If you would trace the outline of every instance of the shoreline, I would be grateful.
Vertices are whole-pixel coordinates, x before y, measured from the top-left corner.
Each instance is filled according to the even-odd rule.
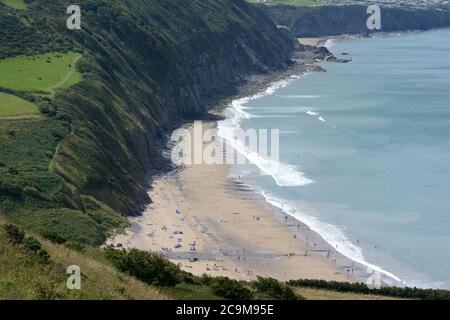
[[[284,214],[275,208],[264,205],[264,199],[248,188],[238,179],[229,177],[229,165],[192,165],[155,179],[149,195],[154,201],[145,211],[142,217],[129,218],[132,226],[126,233],[109,240],[108,243],[123,248],[134,248],[161,253],[186,271],[198,275],[225,276],[239,280],[255,280],[257,276],[272,277],[282,281],[297,279],[315,279],[354,282],[351,272],[346,273],[342,268],[343,263],[339,257],[333,254],[331,259],[336,259],[336,265],[323,256],[324,248],[317,243],[315,248],[302,239],[301,234],[310,234],[309,228]],[[209,122],[205,126],[208,130],[217,124]]]
[[[132,247],[162,253],[172,261],[179,264],[183,270],[199,275],[205,273],[215,276],[221,275],[240,280],[253,280],[257,275],[273,277],[283,281],[305,278],[354,282],[366,282],[369,276],[366,265],[358,263],[338,252],[318,233],[311,230],[306,224],[273,205],[261,194],[247,186],[241,181],[229,177],[230,166],[210,166],[200,165],[176,169],[172,172],[153,179],[152,189],[148,194],[155,202],[148,206],[142,217],[131,218],[132,227],[126,234],[117,236],[108,242],[125,248]],[[283,241],[279,240],[275,252],[268,253],[262,241],[257,248],[247,249],[244,244],[255,237],[242,241],[244,230],[239,232],[225,231],[211,223],[211,218],[203,214],[200,220],[209,218],[209,228],[214,230],[210,237],[222,240],[218,243],[227,244],[228,249],[223,250],[223,245],[213,245],[203,237],[208,231],[198,227],[201,223],[198,216],[191,213],[176,215],[176,220],[172,219],[177,209],[192,201],[184,190],[205,189],[206,180],[201,186],[192,182],[202,175],[202,171],[209,172],[209,177],[214,176],[218,184],[206,189],[205,194],[214,191],[219,202],[229,199],[226,194],[234,194],[243,200],[241,205],[247,209],[247,215],[264,211],[264,220],[270,220],[270,228],[278,229],[276,238],[284,238],[289,247],[282,249]],[[250,97],[276,83],[286,81],[311,71],[326,71],[316,63],[321,58],[307,50],[296,57],[297,63],[287,70],[260,77],[254,77],[242,87],[238,95],[224,100],[219,106],[211,110],[212,114],[223,118],[223,110],[229,106],[229,102],[244,97]],[[190,251],[182,245],[176,251],[173,240],[195,245],[195,251]],[[199,210],[208,210],[203,202],[208,202],[209,195],[195,199],[201,204]],[[170,228],[175,228],[183,233],[181,238],[168,234]],[[286,249],[293,245],[286,236],[289,233],[295,241],[296,253]],[[228,220],[216,216],[219,225],[228,224]],[[308,262],[294,262],[307,253]],[[157,228],[166,233],[166,236],[155,235]],[[217,123],[208,122],[209,128],[217,127]],[[253,225],[246,220],[247,229],[253,229]],[[236,213],[240,207],[228,208]],[[332,37],[320,38],[324,43]],[[191,180],[183,178],[192,174]],[[166,221],[166,225],[160,225],[160,221]],[[269,269],[260,267],[272,265]],[[255,214],[251,218],[256,221]],[[191,202],[191,207],[197,206]],[[299,273],[298,268],[304,268]],[[281,273],[275,270],[285,270]]]

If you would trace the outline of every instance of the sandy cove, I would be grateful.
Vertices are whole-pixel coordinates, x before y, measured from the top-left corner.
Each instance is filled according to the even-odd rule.
[[[184,270],[197,275],[208,274],[214,276],[221,275],[240,280],[251,280],[259,276],[269,276],[283,281],[288,280],[305,278],[344,281],[352,281],[342,267],[337,267],[339,260],[324,256],[323,252],[330,249],[315,243],[310,247],[304,240],[311,232],[308,227],[283,214],[279,210],[264,204],[253,191],[247,189],[239,180],[229,177],[229,167],[225,165],[191,165],[165,176],[155,179],[149,194],[153,202],[145,211],[143,216],[130,219],[132,226],[126,233],[115,237],[108,243],[128,248],[135,248],[162,253]]]

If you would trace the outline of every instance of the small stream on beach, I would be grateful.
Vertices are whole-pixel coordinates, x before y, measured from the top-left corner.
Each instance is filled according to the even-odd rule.
[[[234,166],[232,171],[265,197],[268,202],[305,223],[339,252],[355,261],[380,271],[391,278],[411,286],[450,288],[450,167],[450,29],[426,32],[374,37],[370,39],[336,40],[329,42],[329,49],[339,57],[351,57],[353,61],[347,64],[323,63],[326,73],[310,73],[279,82],[265,92],[252,97],[235,100],[226,112],[227,119],[219,123],[219,132],[224,137],[231,137],[235,128],[280,129],[280,163],[257,157],[250,159],[253,164]]]

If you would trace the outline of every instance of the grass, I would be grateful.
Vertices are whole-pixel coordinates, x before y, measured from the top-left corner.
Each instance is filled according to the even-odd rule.
[[[307,300],[399,300],[391,297],[387,297],[379,295],[369,295],[353,293],[343,293],[329,290],[317,289],[306,288],[300,287],[292,287],[295,293],[303,297]]]
[[[22,0],[1,0],[1,2],[7,6],[17,9],[22,10],[26,10],[27,8],[27,4]]]
[[[46,264],[39,261],[36,255],[11,244],[6,240],[3,228],[0,224],[0,300],[35,299],[52,299],[125,300],[129,299],[148,300],[160,300],[169,298],[167,294],[162,293],[159,289],[141,282],[131,277],[116,271],[112,266],[92,258],[95,254],[86,255],[82,252],[74,251],[63,245],[58,245],[42,239],[38,236],[30,234],[38,240],[50,256],[50,263]],[[66,274],[67,266],[76,265],[80,267],[82,274],[81,290],[68,290],[66,284],[68,275]],[[0,215],[0,223],[6,222]],[[100,249],[94,249],[99,256]]]
[[[44,91],[52,94],[57,88],[66,88],[82,80],[81,74],[75,70],[75,65],[81,56],[79,53],[69,52],[71,53],[48,53],[39,55],[27,56],[19,56],[0,60],[0,87],[22,91]]]
[[[211,289],[205,286],[197,286],[195,285],[182,283],[173,288],[163,288],[163,292],[171,297],[176,300],[224,300],[223,298],[214,295]]]
[[[13,95],[0,92],[0,118],[5,117],[14,117],[34,114],[38,114],[39,112],[38,108],[35,104]]]

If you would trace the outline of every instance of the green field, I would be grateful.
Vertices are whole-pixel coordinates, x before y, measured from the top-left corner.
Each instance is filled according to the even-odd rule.
[[[27,4],[22,0],[1,0],[2,3],[13,8],[22,10],[26,10],[27,8]]]
[[[0,118],[5,117],[14,117],[28,115],[32,114],[36,114],[39,112],[38,107],[34,104],[30,102],[16,96],[0,92]]]
[[[55,89],[68,87],[80,81],[81,79],[81,74],[75,70],[75,64],[81,56],[79,53],[52,53],[30,56],[21,56],[0,60],[0,87],[23,91],[45,91],[53,94]]]

